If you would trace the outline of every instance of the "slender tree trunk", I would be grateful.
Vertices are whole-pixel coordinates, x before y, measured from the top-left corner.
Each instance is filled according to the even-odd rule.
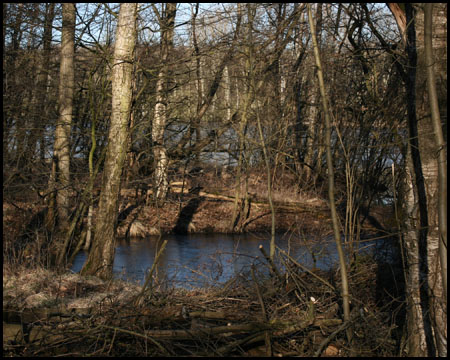
[[[227,111],[227,122],[229,123],[231,122],[232,114],[231,92],[231,79],[230,75],[229,66],[227,65],[224,70],[225,86],[226,86],[225,91],[225,104]]]
[[[84,245],[84,250],[88,251],[90,248],[92,240],[93,216],[93,208],[94,204],[93,203],[94,199],[93,192],[93,185],[95,178],[96,174],[94,171],[94,156],[97,145],[96,142],[96,120],[95,115],[91,122],[91,148],[89,154],[89,164],[90,184],[89,203],[87,223],[86,237]],[[91,113],[94,113],[94,110],[91,105]]]
[[[274,260],[275,252],[275,225],[276,227],[275,220],[275,211],[272,198],[272,185],[271,180],[270,161],[268,152],[267,147],[265,142],[261,124],[259,110],[256,115],[257,119],[257,123],[260,140],[263,152],[264,159],[266,168],[267,180],[267,185],[268,199],[269,205],[271,212],[271,232],[270,251],[269,256],[272,261]]]
[[[319,50],[316,38],[314,26],[312,19],[311,8],[310,4],[308,4],[308,16],[314,48],[314,54],[316,62],[318,78],[325,120],[325,140],[328,174],[328,188],[329,198],[334,235],[339,257],[340,269],[341,273],[343,306],[344,314],[344,320],[349,322],[350,318],[349,295],[347,274],[345,257],[342,247],[337,214],[334,196],[334,173],[331,149],[331,124],[328,106],[328,98],[325,87],[324,82],[320,57]],[[351,332],[348,330],[347,335],[349,342],[351,339]]]
[[[162,66],[158,76],[156,88],[156,102],[152,130],[153,149],[155,162],[154,187],[155,201],[161,201],[166,197],[168,189],[168,166],[169,160],[166,147],[164,143],[164,136],[167,119],[168,95],[167,91],[169,70],[168,62],[171,51],[173,47],[173,41],[176,12],[176,3],[166,3],[166,8],[160,16],[161,38],[161,62]]]
[[[407,177],[407,182],[405,196],[405,208],[407,216],[405,223],[406,227],[404,239],[405,243],[407,267],[406,271],[407,275],[408,336],[409,356],[426,356],[430,342],[428,337],[430,326],[427,302],[421,297],[427,294],[421,284],[421,279],[426,279],[426,247],[426,233],[428,227],[426,209],[426,200],[424,188],[421,159],[419,150],[416,111],[416,77],[417,57],[416,46],[415,15],[412,5],[407,4],[406,9],[406,20],[408,24],[406,37],[407,67],[405,79],[408,125],[408,132]]]
[[[439,226],[440,238],[439,249],[441,264],[441,268],[444,297],[447,293],[447,252],[446,254],[447,241],[447,159],[439,109],[434,68],[434,61],[432,43],[432,21],[433,3],[425,3],[425,53],[427,72],[427,81],[432,121],[435,135],[436,149],[438,153],[438,163],[439,185],[438,206]]]
[[[321,164],[321,159],[323,151],[323,146],[317,146],[319,137],[319,130],[318,117],[319,113],[318,108],[319,98],[319,92],[317,87],[312,86],[311,91],[311,99],[307,118],[306,129],[306,138],[304,150],[305,151],[304,158],[304,162],[307,166],[304,166],[304,178],[308,183],[312,177],[312,170],[315,169],[320,172]],[[322,19],[322,4],[318,3],[317,5],[315,35],[319,49],[321,45]],[[316,147],[318,148],[317,161],[317,165],[314,167],[314,155]],[[314,69],[315,76],[318,69]]]
[[[245,140],[246,133],[248,114],[248,105],[250,101],[250,92],[247,92],[245,96],[244,103],[244,108],[242,114],[240,118],[238,138],[239,138],[239,150],[238,161],[236,170],[235,193],[235,197],[229,231],[232,232],[234,231],[238,221],[238,217],[241,216],[242,209],[240,210],[239,206],[242,201],[241,191],[242,185],[242,177],[247,175],[242,173],[246,167]],[[246,199],[247,194],[243,195]]]
[[[293,99],[295,108],[294,109],[296,116],[293,125],[292,137],[292,142],[294,145],[294,153],[293,153],[295,165],[296,173],[299,174],[301,179],[305,170],[305,165],[304,142],[306,130],[304,114],[302,99],[302,87],[306,77],[300,70],[303,61],[306,53],[306,46],[303,45],[302,39],[305,31],[303,27],[298,30],[298,32],[295,37],[296,41],[295,53],[297,58],[293,68],[293,72],[295,75],[295,79],[293,85],[294,95]],[[307,16],[307,12],[301,12],[300,16]],[[300,23],[304,22],[303,17]]]
[[[136,23],[138,7],[137,3],[122,3],[120,8],[112,70],[112,107],[111,122],[108,137],[107,153],[104,166],[101,191],[94,240],[87,260],[81,272],[84,275],[96,275],[103,279],[111,279],[115,250],[115,234],[117,222],[118,200],[122,171],[126,156],[127,145],[129,134],[129,125],[132,95],[132,80],[133,54],[137,37]]]
[[[52,33],[52,27],[54,16],[54,3],[48,4],[44,27],[43,44],[43,57],[41,67],[41,71],[38,82],[37,108],[37,112],[34,116],[36,133],[35,142],[31,145],[36,146],[36,141],[40,141],[40,157],[41,161],[45,161],[45,129],[43,129],[41,122],[46,115],[46,108],[45,106],[48,89],[47,88],[49,76],[50,64],[50,56]],[[49,210],[46,215],[46,230],[51,233],[54,221],[55,196],[52,193],[49,197],[48,209]],[[51,171],[48,188],[54,191],[55,187],[54,181],[54,177],[56,174],[56,168],[55,172]],[[29,152],[34,154],[34,148]]]
[[[70,174],[70,136],[73,108],[74,78],[74,46],[75,24],[75,4],[71,3],[63,3],[63,19],[60,69],[59,92],[59,117],[56,125],[55,132],[54,154],[53,159],[55,163],[55,178],[50,181],[54,181],[56,188],[54,193],[56,196],[56,208],[58,229],[60,233],[68,230],[69,224],[70,194],[69,190]],[[60,265],[65,254],[65,248],[59,244],[56,250],[58,255],[57,263]]]
[[[46,104],[47,92],[49,75],[51,62],[50,61],[50,57],[52,34],[52,27],[54,16],[55,3],[46,3],[46,9],[43,38],[43,48],[42,61],[40,65],[40,72],[38,76],[37,87],[35,115],[33,115],[33,131],[29,139],[28,151],[27,152],[30,156],[34,156],[38,141],[40,144],[40,158],[42,162],[45,157],[45,140],[43,124],[47,117]]]
[[[253,90],[249,84],[250,79],[247,78],[243,102],[242,104],[243,108],[240,118],[238,134],[239,144],[239,148],[238,161],[236,170],[235,189],[235,196],[229,231],[233,232],[238,222],[239,216],[244,216],[242,206],[242,198],[241,194],[242,182],[242,176],[248,176],[243,174],[246,162],[246,155],[245,151],[246,133],[248,117],[248,112],[252,99]],[[247,74],[251,73],[251,68],[254,62],[253,53],[250,48],[251,44],[251,34],[252,18],[249,11],[249,15],[247,33],[248,43],[244,51],[246,55],[244,72]],[[241,11],[241,4],[238,4],[239,12]],[[243,194],[246,199],[248,194]],[[247,191],[247,186],[245,188]]]
[[[428,246],[431,252],[428,257],[430,266],[429,283],[431,288],[433,327],[438,356],[447,357],[447,323],[445,319],[447,314],[447,163],[445,146],[440,117],[434,69],[434,63],[432,37],[433,17],[433,3],[424,3],[424,30],[425,62],[427,77],[428,98],[431,115],[431,123],[426,127],[429,131],[433,126],[434,140],[428,134],[424,134],[430,141],[427,151],[430,164],[430,173],[425,173],[426,181],[431,184],[428,195],[430,199],[429,208],[429,222],[432,226],[429,232]],[[436,153],[438,157],[436,163]]]

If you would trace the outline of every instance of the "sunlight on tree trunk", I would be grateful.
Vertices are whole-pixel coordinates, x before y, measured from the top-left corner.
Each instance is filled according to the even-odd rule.
[[[74,80],[74,47],[75,25],[75,5],[71,3],[63,3],[63,23],[61,53],[60,79],[59,86],[59,119],[55,129],[54,160],[56,163],[56,176],[55,180],[56,188],[56,204],[58,223],[58,228],[60,233],[68,231],[69,227],[70,191],[69,192],[70,178],[70,137],[73,108]],[[60,244],[62,245],[58,250],[58,256],[57,263],[61,265],[66,252],[67,244]]]
[[[437,351],[440,355],[446,353],[446,342],[447,332],[446,321],[441,321],[446,313],[446,303],[443,288],[445,279],[441,279],[441,262],[446,268],[446,256],[441,258],[439,248],[442,243],[439,227],[439,220],[445,212],[443,203],[439,199],[439,189],[440,176],[444,176],[443,166],[446,166],[446,160],[439,149],[439,142],[430,134],[435,133],[438,137],[440,124],[436,109],[431,108],[431,119],[429,114],[433,99],[433,89],[429,90],[429,100],[418,93],[418,89],[424,88],[428,71],[428,87],[432,86],[432,77],[431,28],[431,8],[426,9],[428,13],[427,26],[423,22],[423,13],[414,11],[416,5],[404,4],[404,14],[393,11],[400,29],[406,29],[406,50],[408,61],[404,74],[409,131],[407,169],[408,175],[406,179],[408,191],[405,200],[405,208],[407,216],[404,238],[407,258],[407,280],[409,355],[414,356],[434,356]],[[419,41],[423,37],[428,48],[428,59],[425,48],[425,57],[421,49],[417,55],[416,42],[416,22],[420,22],[423,26],[417,26]],[[443,161],[440,173],[436,155],[440,156],[439,161]],[[428,35],[429,41],[425,40]]]
[[[157,202],[165,199],[168,189],[168,167],[169,161],[167,151],[165,144],[164,136],[167,119],[168,97],[168,89],[169,55],[173,47],[173,42],[176,11],[176,3],[168,3],[162,5],[167,7],[159,15],[161,39],[161,69],[158,75],[158,79],[156,87],[156,103],[154,111],[154,116],[152,129],[152,138],[154,145],[155,173],[154,178],[155,199]],[[155,6],[152,7],[157,11]]]
[[[81,272],[84,275],[96,275],[103,279],[111,279],[115,250],[115,243],[118,203],[122,170],[126,157],[128,126],[130,116],[132,92],[132,79],[133,57],[137,35],[136,28],[137,10],[139,6],[135,3],[121,3],[112,70],[112,115],[108,138],[108,148],[105,161],[95,234],[91,250]]]

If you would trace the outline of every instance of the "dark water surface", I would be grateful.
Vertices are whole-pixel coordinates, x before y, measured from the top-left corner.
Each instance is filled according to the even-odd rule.
[[[143,239],[131,239],[128,243],[123,239],[118,239],[114,263],[114,277],[137,282],[144,284],[145,275],[150,269],[154,260],[156,250],[166,238],[168,243],[158,265],[158,277],[165,277],[177,287],[204,286],[208,284],[225,282],[237,274],[248,272],[252,264],[262,268],[265,261],[258,247],[262,244],[269,254],[270,235],[246,234],[235,235],[225,234],[190,234],[188,235],[166,235],[161,238],[155,237],[150,237]],[[278,247],[289,252],[292,257],[302,264],[310,268],[314,265],[312,253],[316,259],[316,267],[327,270],[337,262],[337,254],[334,240],[329,238],[318,243],[307,245],[304,239],[279,235],[276,241]],[[84,264],[87,254],[81,251],[76,257],[71,270],[78,273]]]

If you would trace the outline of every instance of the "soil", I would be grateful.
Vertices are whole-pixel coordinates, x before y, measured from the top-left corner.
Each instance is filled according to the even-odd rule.
[[[131,221],[138,223],[135,235],[144,237],[149,235],[173,233],[230,233],[230,225],[234,204],[231,200],[214,199],[199,195],[186,194],[181,201],[170,201],[160,208],[153,206],[129,204],[124,210],[133,209],[125,220],[119,224],[118,235],[124,235]],[[322,205],[310,204],[303,206],[299,204],[275,204],[275,220],[277,232],[295,231],[313,232],[324,225],[324,219],[328,209]],[[271,212],[268,204],[263,202],[255,203],[250,204],[250,209],[245,225],[239,232],[271,232]]]

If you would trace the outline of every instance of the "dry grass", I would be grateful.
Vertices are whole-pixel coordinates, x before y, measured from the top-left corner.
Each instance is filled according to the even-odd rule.
[[[4,354],[12,356],[56,356],[60,355],[87,356],[301,356],[323,355],[348,356],[350,350],[347,344],[345,328],[349,325],[355,328],[353,354],[365,356],[391,356],[397,353],[391,337],[390,313],[376,305],[372,285],[361,289],[365,296],[362,313],[356,305],[351,324],[343,324],[340,316],[338,291],[330,283],[340,284],[335,272],[315,272],[314,276],[301,270],[287,258],[282,257],[287,267],[281,278],[264,275],[267,264],[258,262],[250,274],[243,274],[218,287],[192,290],[176,289],[161,283],[143,298],[139,306],[131,301],[140,288],[120,281],[104,282],[94,278],[83,278],[75,274],[58,275],[41,269],[4,275],[4,313],[10,311],[15,304],[18,316],[27,316],[29,336],[25,339],[4,340]],[[374,284],[377,264],[367,261],[360,264],[357,273],[351,279],[352,289],[357,289],[354,282]],[[58,305],[60,316],[38,310]],[[42,314],[39,321],[32,319],[26,309],[33,309],[34,314]]]

